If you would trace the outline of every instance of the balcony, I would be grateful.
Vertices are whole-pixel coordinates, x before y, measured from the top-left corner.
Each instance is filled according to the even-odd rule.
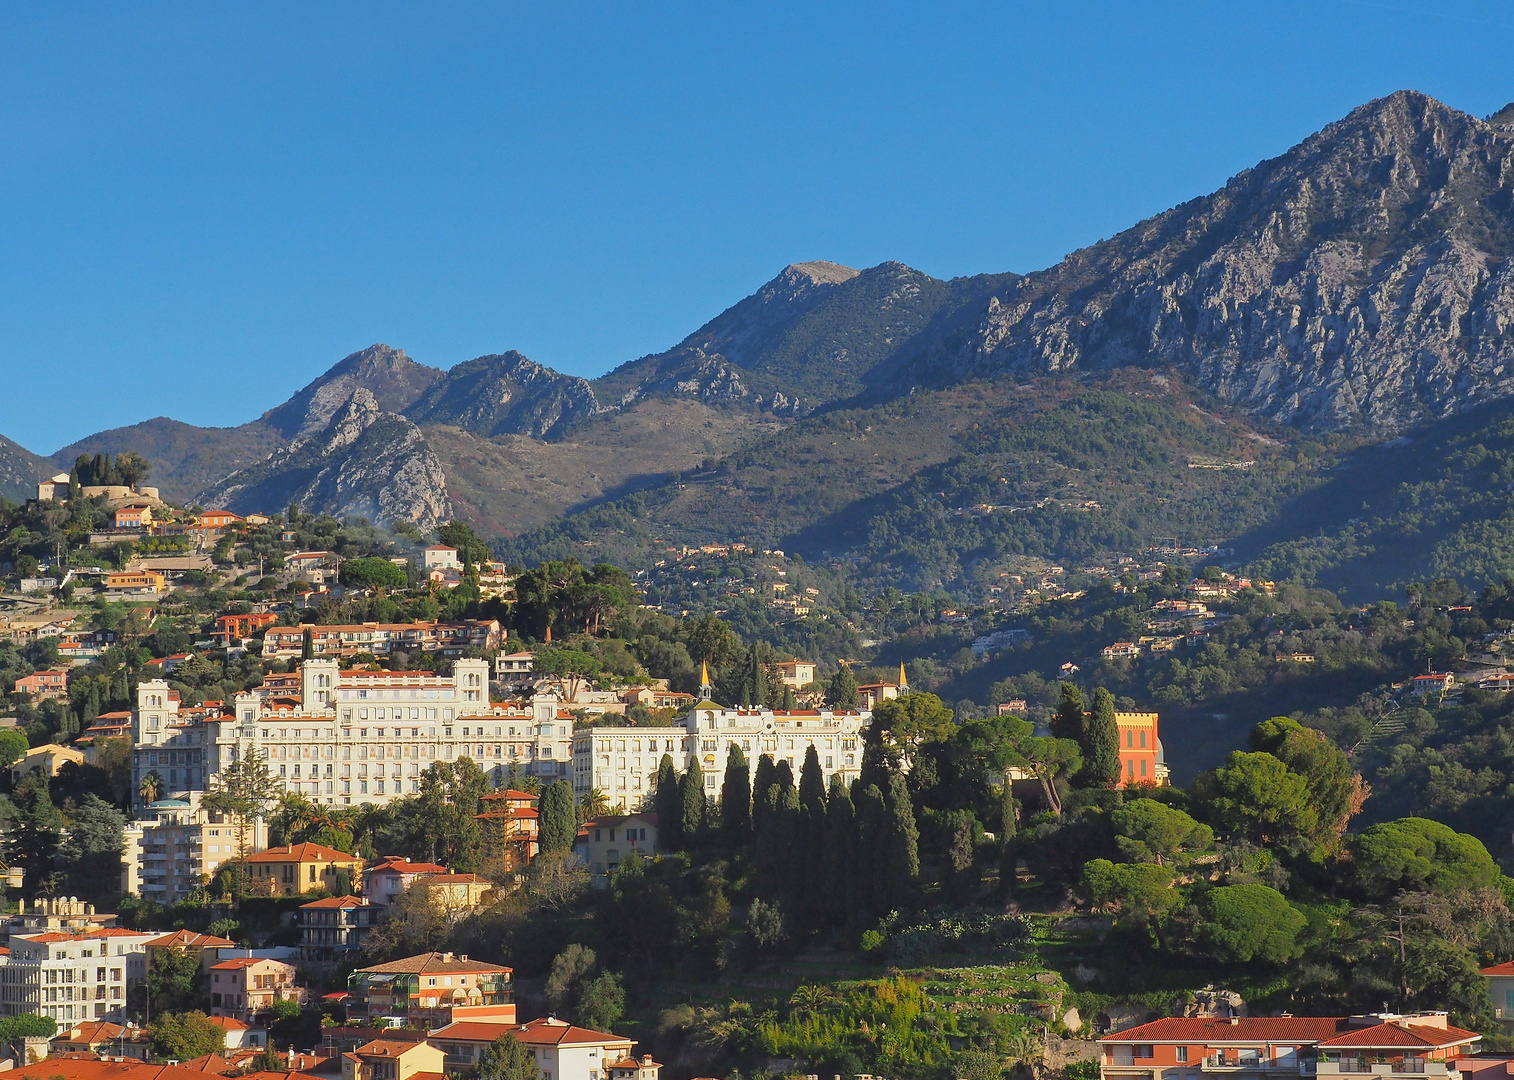
[[[1262,1073],[1280,1076],[1315,1076],[1315,1063],[1313,1059],[1300,1059],[1295,1056],[1279,1058],[1263,1058],[1258,1054],[1252,1053],[1239,1056],[1208,1055],[1200,1063],[1203,1073]]]
[[[1367,1075],[1381,1077],[1432,1077],[1459,1080],[1461,1074],[1443,1061],[1431,1061],[1415,1058],[1406,1058],[1383,1062],[1371,1062],[1360,1059],[1351,1059],[1339,1061],[1319,1061],[1316,1074],[1321,1077],[1330,1077],[1348,1074]]]

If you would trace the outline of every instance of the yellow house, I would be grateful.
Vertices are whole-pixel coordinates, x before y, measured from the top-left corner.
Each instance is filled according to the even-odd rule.
[[[343,1080],[408,1080],[420,1074],[438,1077],[444,1076],[445,1054],[441,1049],[425,1041],[412,1042],[378,1039],[343,1054],[342,1071]]]
[[[320,845],[307,842],[291,846],[274,847],[248,857],[249,883],[253,890],[271,895],[291,896],[323,890],[335,893],[339,871],[346,870],[350,884],[361,883],[364,864],[363,858]]]

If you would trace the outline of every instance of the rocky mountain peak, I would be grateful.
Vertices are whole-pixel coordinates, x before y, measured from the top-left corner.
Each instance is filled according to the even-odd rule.
[[[263,419],[287,438],[293,439],[325,429],[338,409],[360,388],[367,390],[382,411],[401,412],[444,374],[441,370],[416,363],[402,351],[382,344],[376,344],[343,359],[280,406],[264,414]]]
[[[405,411],[416,423],[452,425],[486,437],[508,434],[524,434],[540,437],[556,436],[568,427],[601,411],[589,382],[551,370],[512,350],[506,353],[479,357],[453,367]]]

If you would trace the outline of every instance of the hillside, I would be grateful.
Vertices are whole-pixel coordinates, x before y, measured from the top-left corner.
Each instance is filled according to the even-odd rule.
[[[36,497],[36,482],[56,471],[48,460],[33,454],[11,440],[0,436],[0,497],[20,501]]]
[[[59,469],[68,470],[79,456],[135,450],[152,464],[151,484],[158,486],[163,497],[175,503],[189,503],[201,492],[225,478],[228,473],[261,461],[287,442],[275,428],[259,420],[232,428],[198,427],[162,416],[129,426],[105,430],[64,447],[51,456],[51,462]]]

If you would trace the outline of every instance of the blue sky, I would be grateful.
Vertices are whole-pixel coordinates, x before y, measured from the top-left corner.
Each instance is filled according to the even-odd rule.
[[[675,341],[794,261],[825,258],[860,267],[895,258],[937,276],[1032,269],[1221,183],[1371,99],[1407,86],[1482,116],[1514,99],[1514,15],[1505,4],[1316,1],[1296,4],[506,4],[6,5],[0,19],[0,432],[43,454],[93,431],[164,414],[198,424],[238,424],[275,405],[347,353],[382,340],[435,367],[513,348],[564,371],[590,376]]]

